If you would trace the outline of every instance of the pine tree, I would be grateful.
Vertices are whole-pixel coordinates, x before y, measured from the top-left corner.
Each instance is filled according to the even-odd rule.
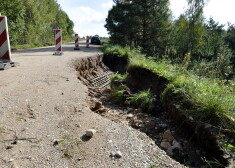
[[[165,51],[166,45],[169,38],[169,29],[170,23],[169,16],[170,18],[169,5],[169,0],[164,0],[160,1],[156,0],[124,0],[122,1],[116,1],[115,0],[116,4],[109,12],[108,18],[106,20],[107,24],[105,26],[110,34],[111,35],[111,39],[114,43],[118,43],[124,45],[131,45],[136,47],[139,46],[143,48],[143,52],[149,55],[154,55],[154,53],[158,53],[158,55],[163,55]]]

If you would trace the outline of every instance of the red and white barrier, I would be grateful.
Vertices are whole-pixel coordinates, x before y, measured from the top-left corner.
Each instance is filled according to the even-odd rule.
[[[75,34],[75,46],[74,50],[80,50],[79,45],[79,38],[78,34]]]
[[[62,30],[60,29],[55,29],[55,39],[56,43],[54,56],[55,55],[62,55],[63,54],[62,49]]]
[[[89,36],[87,36],[86,43],[86,47],[89,48],[89,38],[90,40]]]
[[[7,17],[5,16],[0,16],[0,61],[6,63],[4,62],[8,62],[12,63],[11,58],[11,53],[9,37],[8,30]]]

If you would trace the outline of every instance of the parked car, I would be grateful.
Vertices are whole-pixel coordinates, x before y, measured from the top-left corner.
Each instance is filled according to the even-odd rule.
[[[94,36],[91,38],[91,42],[89,43],[93,44],[97,44],[100,45],[101,44],[101,40],[98,36]]]

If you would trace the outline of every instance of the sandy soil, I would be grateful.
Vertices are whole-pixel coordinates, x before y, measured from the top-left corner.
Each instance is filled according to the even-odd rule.
[[[96,45],[86,49],[84,43],[81,44],[81,51],[73,51],[74,43],[64,44],[64,55],[60,56],[53,56],[54,47],[50,47],[16,51],[12,56],[13,61],[19,63],[19,66],[0,72],[0,76],[1,80],[0,85],[0,168],[71,168],[114,168],[118,167],[125,168],[138,168],[149,167],[154,164],[157,167],[184,167],[167,156],[164,151],[160,150],[146,135],[123,124],[119,123],[115,123],[90,111],[87,99],[88,89],[77,79],[75,70],[72,65],[73,60],[97,54],[98,50]],[[96,129],[97,133],[89,140],[84,135],[85,131],[91,128]],[[110,153],[121,150],[123,157],[119,159],[110,157]]]

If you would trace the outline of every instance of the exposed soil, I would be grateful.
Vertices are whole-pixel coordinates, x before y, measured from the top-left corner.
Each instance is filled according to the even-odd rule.
[[[133,128],[145,133],[152,139],[153,139],[156,145],[160,146],[163,139],[163,135],[166,130],[171,130],[173,136],[175,140],[181,144],[182,148],[179,153],[179,155],[173,155],[172,158],[178,161],[187,166],[192,167],[209,167],[202,159],[206,159],[206,155],[201,147],[194,143],[193,138],[195,137],[189,137],[189,134],[185,133],[185,132],[177,123],[172,120],[164,113],[163,113],[157,117],[152,116],[151,114],[147,114],[140,110],[141,109],[136,109],[128,107],[121,107],[110,102],[108,95],[101,94],[97,94],[95,98],[90,98],[91,109],[94,108],[95,103],[98,101],[102,102],[102,108],[93,111],[115,122],[119,123],[123,123],[132,127]]]

